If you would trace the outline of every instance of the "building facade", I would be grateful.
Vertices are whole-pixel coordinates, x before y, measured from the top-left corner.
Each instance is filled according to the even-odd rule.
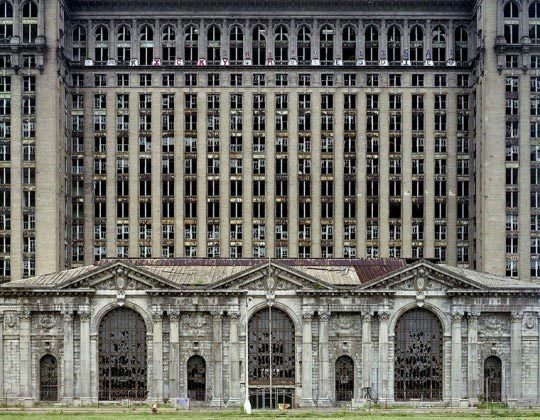
[[[173,260],[105,260],[90,266],[8,283],[0,287],[0,394],[6,402],[31,404],[40,402],[91,403],[123,400],[160,402],[189,398],[193,406],[232,407],[242,404],[248,394],[253,408],[276,408],[277,403],[287,403],[294,407],[323,407],[365,403],[369,397],[383,405],[417,402],[462,407],[484,401],[499,401],[528,406],[540,404],[540,287],[516,280],[425,261],[407,265],[403,260],[284,260],[265,262],[258,259],[224,260],[179,259]]]
[[[323,0],[298,3],[275,1],[270,3],[167,1],[159,2],[6,0],[0,4],[0,277],[5,281],[86,265],[103,258],[218,258],[433,258],[454,266],[467,267],[526,280],[537,277],[540,248],[538,209],[538,80],[540,11],[537,1],[448,0],[328,2]]]

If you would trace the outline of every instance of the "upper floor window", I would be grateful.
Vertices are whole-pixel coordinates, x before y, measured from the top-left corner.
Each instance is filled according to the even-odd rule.
[[[379,59],[379,34],[377,28],[373,26],[369,26],[366,30],[365,35],[365,58],[366,62],[377,62]]]
[[[540,2],[533,2],[529,7],[529,15],[530,21],[529,32],[529,36],[532,43],[540,43]]]
[[[237,64],[242,63],[243,59],[243,32],[240,27],[235,25],[231,29],[229,35],[229,58],[232,64]]]
[[[432,60],[436,63],[441,63],[446,61],[446,30],[440,25],[438,25],[433,28],[432,33]]]
[[[121,26],[118,30],[117,37],[117,59],[119,63],[125,63],[131,61],[131,33],[129,28],[125,26]]]
[[[207,56],[208,64],[219,64],[221,56],[220,57],[221,43],[221,32],[217,25],[212,25],[208,30]]]
[[[169,64],[173,63],[176,58],[176,32],[172,27],[168,25],[163,28],[162,33],[162,59],[164,63]]]
[[[424,54],[424,36],[423,29],[417,25],[410,29],[410,58],[411,62],[422,62]]]
[[[23,38],[23,43],[34,43],[37,36],[37,30],[38,24],[37,20],[38,16],[38,9],[37,4],[33,1],[29,1],[24,4],[22,11],[23,11],[22,16]]]
[[[275,34],[274,57],[277,64],[287,64],[288,60],[289,40],[288,31],[286,27],[281,25],[276,28]]]
[[[266,30],[262,26],[258,25],[253,29],[252,38],[252,57],[254,65],[264,65],[266,57],[266,35],[265,37]]]
[[[455,61],[460,62],[468,62],[468,34],[466,30],[463,26],[461,26],[455,29],[455,48],[454,46],[455,52]]]
[[[105,63],[108,59],[108,53],[109,31],[105,26],[101,25],[95,29],[95,61],[98,63]]]
[[[12,4],[6,1],[0,4],[0,43],[10,42],[9,41],[13,35],[13,9]]]
[[[342,60],[346,63],[351,64],[356,61],[356,31],[353,26],[348,25],[343,29],[342,34]]]
[[[198,59],[198,38],[199,32],[197,28],[193,26],[189,26],[185,31],[184,38],[184,59],[187,64],[195,64]]]
[[[297,57],[299,64],[307,64],[311,62],[311,33],[309,28],[303,25],[299,30],[297,36]]]
[[[504,7],[504,35],[506,43],[515,44],[519,42],[519,8],[516,2],[512,1],[506,3]]]
[[[86,29],[82,26],[77,26],[73,29],[72,36],[72,59],[75,61],[81,61],[85,59],[87,54],[87,38]]]
[[[153,60],[154,51],[154,34],[153,30],[150,26],[146,25],[141,28],[140,33],[140,42],[139,59],[141,65],[151,65]]]
[[[334,61],[334,29],[329,25],[325,25],[321,28],[320,35],[320,63],[323,65],[332,65]]]
[[[401,32],[398,26],[394,25],[388,28],[387,35],[387,48],[388,60],[390,63],[401,62]]]

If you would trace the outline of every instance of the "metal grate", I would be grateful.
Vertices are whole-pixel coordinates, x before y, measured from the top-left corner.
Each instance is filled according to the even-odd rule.
[[[354,394],[354,362],[351,357],[344,355],[336,359],[335,370],[335,385],[336,401],[351,401]]]
[[[191,357],[190,357],[187,363],[188,391],[188,398],[195,401],[205,401],[206,397],[206,365],[205,360],[200,356],[196,355]]]
[[[40,363],[40,401],[58,401],[58,375],[57,360],[54,356],[47,354],[41,358]]]
[[[502,399],[501,390],[502,366],[500,358],[496,356],[490,356],[485,360],[484,365],[484,382],[486,401],[491,402],[500,402]]]

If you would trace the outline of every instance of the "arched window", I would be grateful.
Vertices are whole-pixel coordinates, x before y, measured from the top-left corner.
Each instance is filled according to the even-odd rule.
[[[189,358],[187,364],[187,395],[191,400],[198,401],[205,401],[206,397],[206,364],[204,358],[198,355],[194,355]]]
[[[33,1],[29,1],[24,4],[22,11],[22,22],[23,36],[22,43],[34,43],[37,36],[38,18],[38,8],[37,4]]]
[[[58,367],[57,360],[54,356],[47,354],[41,358],[39,366],[39,382],[40,386],[39,390],[40,396],[40,401],[47,401],[52,402],[58,400]]]
[[[379,34],[377,28],[373,26],[369,26],[365,32],[365,58],[366,62],[370,63],[378,62],[379,58]]]
[[[354,361],[350,356],[343,355],[336,360],[335,367],[335,397],[336,401],[351,401],[354,396]]]
[[[252,55],[253,65],[264,65],[266,58],[266,35],[265,37],[266,30],[262,26],[258,25],[253,29],[252,38]]]
[[[347,25],[349,26],[344,27],[342,33],[342,59],[344,63],[349,64],[354,64],[356,61],[356,31],[353,26]]]
[[[485,393],[485,397],[487,402],[498,402],[502,401],[502,364],[500,358],[496,356],[490,356],[485,360],[484,365],[484,382],[483,384]]]
[[[426,401],[442,400],[443,362],[443,332],[441,323],[435,314],[425,309],[416,308],[404,313],[396,324],[395,331],[394,395],[396,400],[402,400],[418,399]]]
[[[446,61],[446,47],[447,49],[446,40],[446,33],[445,29],[440,25],[436,25],[432,30],[432,60],[436,63],[441,63]]]
[[[117,59],[119,63],[128,63],[131,59],[131,33],[130,29],[126,26],[122,26],[118,29],[117,36]]]
[[[0,43],[8,43],[13,35],[13,8],[10,2],[5,1],[5,2],[0,3]]]
[[[286,27],[281,25],[276,28],[275,32],[274,53],[274,57],[276,64],[288,64],[288,58],[289,42],[288,31]]]
[[[172,26],[168,26],[163,27],[162,34],[162,57],[163,63],[168,64],[174,63],[176,56],[176,33]]]
[[[82,26],[77,26],[73,29],[72,36],[72,59],[75,61],[82,61],[86,58],[87,52],[87,38],[86,29]]]
[[[388,28],[387,35],[387,43],[388,61],[391,63],[401,62],[401,32],[398,26],[394,25]]]
[[[208,29],[207,50],[207,58],[208,64],[219,64],[221,56],[220,57],[221,43],[221,32],[217,25],[213,25]]]
[[[540,2],[537,1],[530,4],[529,9],[529,20],[530,18],[529,27],[529,35],[531,42],[536,44],[540,43]]]
[[[519,43],[519,8],[516,2],[510,1],[504,5],[504,35],[506,43],[513,44]]]
[[[108,59],[108,53],[109,31],[105,26],[101,25],[95,29],[95,54],[94,58],[97,64],[101,64],[105,63]]]
[[[118,308],[107,313],[103,318],[99,326],[99,340],[98,344],[99,364],[99,401],[114,401],[126,399],[143,400],[147,398],[147,359],[146,326],[141,316],[133,310],[128,308]]]
[[[417,25],[410,28],[410,61],[413,63],[418,63],[423,62],[424,58],[424,34],[422,28]]]
[[[139,59],[140,65],[151,65],[153,60],[154,52],[154,31],[150,26],[146,25],[141,28],[139,35],[140,35],[140,40]]]
[[[295,380],[295,327],[290,317],[283,311],[272,306],[261,310],[252,316],[248,324],[248,374],[250,402],[254,408],[276,408],[278,403],[287,403],[292,405]]]
[[[468,62],[468,34],[466,30],[463,26],[459,26],[459,27],[455,29],[455,61],[459,63],[463,63]]]
[[[235,25],[230,29],[229,38],[229,57],[231,64],[238,64],[242,63],[243,59],[243,31],[240,27]]]
[[[303,25],[299,30],[297,36],[297,58],[299,64],[311,64],[311,33],[309,28]]]
[[[198,32],[199,32],[197,28],[193,26],[189,26],[185,31],[184,38],[184,59],[186,64],[195,64],[198,60]]]
[[[320,31],[320,61],[321,65],[333,65],[334,61],[334,29],[329,25],[323,25]]]

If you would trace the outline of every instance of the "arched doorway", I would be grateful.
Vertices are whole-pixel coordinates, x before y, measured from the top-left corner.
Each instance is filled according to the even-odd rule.
[[[443,378],[443,331],[441,323],[435,314],[425,309],[416,308],[409,311],[402,315],[395,326],[395,355],[394,384],[395,400],[402,400],[419,399],[426,401],[442,400]]]
[[[248,323],[248,359],[249,391],[250,401],[253,408],[277,408],[279,403],[293,404],[295,381],[295,328],[292,320],[284,311],[274,308],[268,307],[254,314]]]
[[[502,401],[502,366],[501,359],[496,356],[490,356],[485,360],[484,365],[484,385],[486,400],[488,402],[498,402]]]
[[[188,398],[195,401],[205,401],[206,397],[206,363],[203,357],[197,355],[189,357],[187,364],[187,370]]]
[[[39,367],[40,377],[40,387],[39,389],[41,401],[58,401],[58,372],[57,359],[48,353],[41,358]]]
[[[147,396],[147,360],[146,327],[144,320],[137,312],[128,308],[119,308],[111,311],[104,316],[99,327],[99,400],[111,401],[125,399],[144,400]]]
[[[336,401],[351,401],[354,395],[354,362],[351,357],[344,355],[336,359],[335,368],[335,391]]]

